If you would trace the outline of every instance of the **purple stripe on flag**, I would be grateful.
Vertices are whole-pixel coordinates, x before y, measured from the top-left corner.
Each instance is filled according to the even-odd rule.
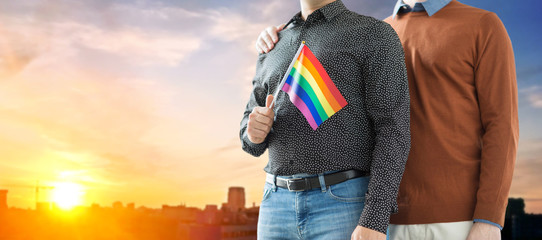
[[[291,87],[288,83],[284,83],[283,90],[283,91],[287,92],[290,99],[295,106],[300,110],[307,120],[309,124],[313,129],[314,130],[316,130],[318,126],[311,113],[308,107],[307,106],[300,97],[296,95],[295,91],[290,91]]]

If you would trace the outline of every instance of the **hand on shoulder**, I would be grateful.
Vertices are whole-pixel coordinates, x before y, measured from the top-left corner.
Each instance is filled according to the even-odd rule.
[[[275,26],[270,26],[263,30],[258,37],[255,46],[258,53],[267,53],[272,50],[279,39],[278,36],[278,32],[279,32],[284,28],[285,24],[281,24],[283,25]]]

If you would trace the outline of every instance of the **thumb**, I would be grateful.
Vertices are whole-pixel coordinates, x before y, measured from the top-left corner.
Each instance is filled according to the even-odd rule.
[[[276,26],[277,32],[281,31],[281,29],[282,31],[285,25],[284,22],[283,24]]]
[[[269,108],[273,109],[274,107],[274,102],[272,107],[271,105],[272,103],[274,98],[273,95],[268,95],[266,99],[266,107]]]

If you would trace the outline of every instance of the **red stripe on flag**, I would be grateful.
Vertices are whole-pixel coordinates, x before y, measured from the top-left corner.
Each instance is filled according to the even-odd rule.
[[[301,56],[305,55],[310,61],[318,72],[322,78],[324,82],[339,104],[340,104],[341,108],[347,105],[346,101],[335,85],[332,81],[327,73],[321,64],[308,47],[305,45],[302,50],[302,54],[299,55]]]

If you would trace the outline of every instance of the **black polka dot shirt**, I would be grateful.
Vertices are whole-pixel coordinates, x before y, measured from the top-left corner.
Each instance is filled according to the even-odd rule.
[[[254,156],[260,156],[269,148],[269,161],[264,170],[269,173],[277,175],[290,175],[300,173],[319,173],[336,170],[357,169],[370,172],[371,177],[364,210],[360,218],[359,225],[385,233],[391,214],[397,211],[397,193],[410,147],[409,112],[409,94],[403,49],[396,33],[389,25],[379,20],[349,11],[341,1],[335,1],[314,12],[304,21],[299,13],[293,19],[289,27],[279,33],[279,40],[274,49],[258,58],[256,74],[253,80],[253,89],[242,120],[240,134],[243,150]],[[314,131],[302,114],[290,100],[287,94],[281,90],[276,97],[275,120],[272,129],[263,143],[255,144],[249,141],[246,132],[248,117],[254,107],[265,106],[266,96],[274,93],[302,41],[306,44],[320,62],[348,104],[325,121]]]

